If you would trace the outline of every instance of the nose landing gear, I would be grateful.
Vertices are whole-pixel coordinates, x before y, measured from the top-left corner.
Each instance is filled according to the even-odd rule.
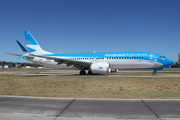
[[[156,76],[156,72],[158,72],[154,70],[153,75],[154,76]]]

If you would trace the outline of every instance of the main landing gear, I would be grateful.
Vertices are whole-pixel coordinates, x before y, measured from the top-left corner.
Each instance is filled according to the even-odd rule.
[[[86,71],[84,70],[82,70],[78,73],[80,73],[80,75],[86,75]],[[92,75],[93,74],[89,69],[88,74],[88,75]]]
[[[88,75],[92,75],[93,74],[89,69],[88,74]]]
[[[80,75],[85,75],[86,73],[86,71],[85,70],[81,70],[80,73]]]

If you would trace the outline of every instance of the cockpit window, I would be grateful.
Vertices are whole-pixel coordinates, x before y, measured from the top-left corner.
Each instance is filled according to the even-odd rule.
[[[159,58],[166,58],[166,56],[159,56]]]

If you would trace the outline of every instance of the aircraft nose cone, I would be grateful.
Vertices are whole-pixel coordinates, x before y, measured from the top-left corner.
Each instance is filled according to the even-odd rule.
[[[168,65],[170,65],[174,64],[174,61],[170,59],[167,60]]]

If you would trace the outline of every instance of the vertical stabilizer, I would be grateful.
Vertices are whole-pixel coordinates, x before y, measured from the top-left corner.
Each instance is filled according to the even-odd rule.
[[[53,54],[50,52],[44,51],[40,46],[32,35],[29,31],[24,31],[25,38],[26,42],[27,49],[29,53],[37,55],[44,54]]]

